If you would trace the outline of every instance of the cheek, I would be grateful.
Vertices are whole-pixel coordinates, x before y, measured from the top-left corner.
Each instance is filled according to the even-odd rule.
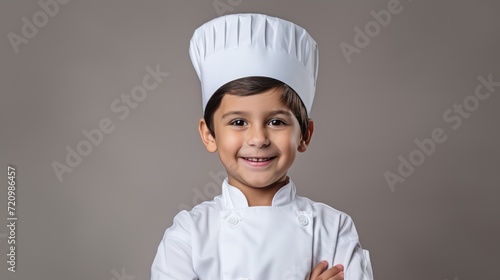
[[[275,144],[284,152],[293,153],[297,150],[299,143],[300,139],[292,136],[290,135],[289,135],[285,137],[279,137],[281,138],[275,140]]]
[[[241,140],[239,136],[231,133],[224,133],[220,135],[220,136],[218,144],[219,148],[227,153],[236,153],[239,149],[241,146]]]

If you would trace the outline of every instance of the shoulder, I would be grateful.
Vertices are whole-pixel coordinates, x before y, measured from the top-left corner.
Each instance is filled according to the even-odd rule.
[[[204,227],[208,227],[211,218],[217,217],[219,212],[221,208],[221,201],[220,196],[216,196],[213,200],[203,202],[195,206],[190,210],[183,210],[176,214],[173,220],[172,226],[166,230],[165,235],[166,236],[176,237],[184,240],[188,239],[191,234],[195,228]]]
[[[309,210],[312,210],[315,214],[338,218],[339,219],[345,220],[349,220],[351,219],[349,215],[344,212],[332,207],[329,205],[321,202],[317,202],[310,199],[310,198],[299,196],[297,196],[297,202],[301,208]]]

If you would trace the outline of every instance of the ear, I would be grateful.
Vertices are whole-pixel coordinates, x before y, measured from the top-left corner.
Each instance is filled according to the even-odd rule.
[[[308,121],[308,125],[307,138],[303,138],[300,142],[297,150],[302,153],[306,151],[309,144],[311,140],[313,132],[314,132],[314,123],[312,119],[309,119]]]
[[[204,144],[208,152],[213,153],[217,151],[217,145],[215,141],[215,138],[211,133],[204,119],[205,118],[201,118],[199,122],[199,131],[202,141]]]

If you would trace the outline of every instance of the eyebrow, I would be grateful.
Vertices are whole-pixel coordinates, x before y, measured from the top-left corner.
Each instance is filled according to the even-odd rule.
[[[231,111],[229,112],[228,112],[222,115],[221,119],[224,119],[231,115],[244,115],[246,114],[242,111]]]
[[[290,112],[285,110],[279,109],[280,110],[275,110],[270,112],[269,114],[270,116],[277,115],[285,115],[289,117],[293,116],[292,115]]]
[[[292,115],[290,112],[285,110],[280,109],[278,110],[274,110],[268,113],[268,116],[280,115],[285,115],[289,117],[293,116]],[[223,114],[221,118],[224,119],[228,117],[228,116],[235,115],[242,116],[246,115],[246,113],[242,111],[231,111],[224,114]]]

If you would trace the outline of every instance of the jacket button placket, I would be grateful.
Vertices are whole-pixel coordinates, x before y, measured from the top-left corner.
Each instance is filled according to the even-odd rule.
[[[226,224],[231,227],[237,227],[240,221],[240,219],[236,216],[233,215],[229,216],[226,220]]]
[[[300,225],[305,226],[307,226],[309,224],[309,220],[308,217],[302,214],[300,215],[298,215],[297,219]]]

